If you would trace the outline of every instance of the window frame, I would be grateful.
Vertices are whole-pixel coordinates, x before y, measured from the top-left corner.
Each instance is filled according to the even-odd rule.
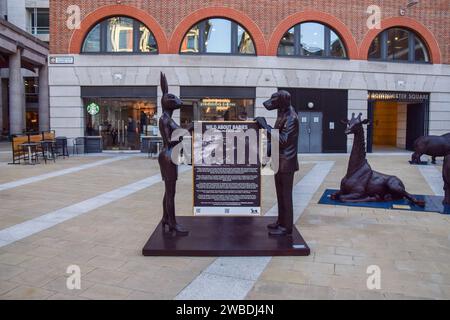
[[[199,21],[192,25],[186,32],[183,37],[179,46],[178,53],[182,55],[200,55],[223,56],[223,55],[230,56],[257,56],[257,50],[254,39],[250,32],[241,24],[231,19],[226,18],[222,17],[209,17]],[[230,39],[231,51],[230,53],[218,52],[206,52],[205,39],[204,40],[206,21],[213,19],[220,19],[229,21],[231,24],[231,35]],[[181,52],[181,48],[184,41],[186,37],[190,30],[199,25],[199,31],[198,44],[199,52]],[[238,26],[240,26],[250,37],[252,41],[255,51],[254,53],[239,53],[238,46]]]
[[[416,64],[433,64],[431,56],[430,51],[426,42],[422,37],[415,32],[407,28],[401,27],[392,27],[382,31],[374,38],[370,44],[369,49],[376,38],[380,37],[380,50],[381,54],[380,58],[373,58],[369,57],[369,51],[367,54],[367,60],[377,62],[401,63]],[[408,33],[408,60],[387,60],[388,50],[388,42],[387,44],[388,36],[388,31],[394,29],[399,29]],[[416,37],[423,44],[426,50],[426,54],[429,61],[417,61],[415,55],[415,45]]]
[[[32,8],[27,8],[27,9],[29,20],[27,24],[30,33],[36,36],[39,35],[46,35],[50,33],[50,13],[48,8],[34,7]],[[38,16],[39,12],[43,12],[47,14],[49,19],[48,22],[48,26],[44,26],[44,27],[38,24]]]
[[[150,28],[142,22],[132,17],[123,15],[117,16],[111,16],[107,17],[93,25],[86,34],[82,43],[80,54],[89,55],[147,55],[151,54],[152,55],[159,54],[159,48],[158,43],[153,33]],[[112,18],[127,18],[132,20],[133,24],[133,51],[129,52],[115,52],[107,51],[107,30],[108,20]],[[141,25],[145,26],[149,30],[153,37],[155,41],[156,45],[156,51],[152,52],[142,52],[138,50],[139,36],[139,26]],[[87,52],[83,51],[84,46],[86,39],[90,33],[98,24],[100,28],[99,32],[100,32],[99,46],[100,50],[96,52]]]
[[[345,42],[340,35],[336,30],[321,22],[317,21],[303,21],[289,28],[284,32],[282,38],[289,30],[294,29],[294,54],[290,55],[280,54],[278,49],[280,45],[281,39],[278,43],[277,52],[277,57],[297,58],[312,59],[328,59],[349,60],[347,48]],[[303,50],[301,46],[301,25],[307,23],[315,23],[324,26],[324,38],[323,36],[324,44],[324,55],[320,56],[311,55],[311,56],[304,55]],[[344,50],[345,56],[341,57],[331,56],[331,42],[330,44],[331,36],[331,30],[335,33],[342,44]]]

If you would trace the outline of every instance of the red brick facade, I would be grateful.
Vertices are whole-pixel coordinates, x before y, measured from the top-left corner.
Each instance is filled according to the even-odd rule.
[[[375,4],[382,8],[382,29],[393,26],[409,27],[419,33],[427,43],[434,63],[450,63],[450,0],[422,1],[417,5],[407,10],[405,17],[399,16],[399,9],[408,1],[388,0],[277,0],[107,0],[50,0],[51,45],[50,43],[50,53],[79,53],[82,41],[86,33],[95,22],[111,15],[129,15],[144,22],[153,32],[157,40],[160,53],[177,53],[182,37],[192,24],[209,16],[219,16],[231,18],[246,27],[253,37],[258,55],[274,55],[282,34],[291,26],[302,21],[313,20],[328,24],[339,33],[346,45],[351,59],[366,59],[369,44],[380,30],[369,30],[365,24],[369,15],[366,11],[368,6]],[[81,29],[74,31],[66,27],[67,7],[76,3],[81,9],[82,24]]]

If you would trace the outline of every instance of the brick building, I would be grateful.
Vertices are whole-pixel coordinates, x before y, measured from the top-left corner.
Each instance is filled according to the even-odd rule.
[[[100,1],[50,0],[50,106],[51,126],[58,134],[74,138],[88,136],[101,141],[103,149],[140,149],[140,137],[157,134],[156,122],[160,109],[159,71],[166,72],[171,91],[179,96],[186,104],[175,117],[183,126],[194,120],[236,120],[264,116],[273,122],[276,115],[262,108],[262,102],[278,89],[283,88],[291,92],[294,106],[299,111],[302,131],[300,141],[300,152],[346,152],[351,141],[345,136],[341,119],[359,111],[373,121],[367,134],[369,152],[376,147],[410,149],[415,138],[424,134],[442,134],[450,131],[450,1],[441,0],[433,1],[346,1],[240,0],[204,1],[104,0]],[[76,28],[68,28],[78,14],[81,22]],[[373,18],[379,7],[381,18],[379,26]]]

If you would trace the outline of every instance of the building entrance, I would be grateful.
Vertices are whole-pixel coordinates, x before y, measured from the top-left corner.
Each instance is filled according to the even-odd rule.
[[[368,152],[393,149],[413,150],[414,146],[414,141],[419,137],[428,134],[428,116],[429,94],[423,93],[383,92],[369,92],[368,114],[370,121],[370,125],[368,126],[367,145]]]
[[[103,148],[105,150],[140,150],[141,136],[155,135],[157,132],[156,101],[127,98],[100,98],[94,99],[90,98],[84,100],[86,112],[86,135],[101,137]]]

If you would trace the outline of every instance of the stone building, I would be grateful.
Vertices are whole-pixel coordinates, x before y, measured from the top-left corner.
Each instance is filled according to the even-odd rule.
[[[0,0],[0,138],[10,135],[15,135],[30,132],[49,130],[49,106],[47,58],[48,54],[49,28],[49,2],[42,0]]]
[[[95,1],[59,0],[50,2],[50,126],[59,134],[72,138],[90,136],[101,140],[103,149],[140,149],[140,137],[157,135],[157,118],[161,112],[160,103],[159,72],[165,72],[172,92],[180,96],[186,105],[175,116],[183,126],[194,120],[242,120],[264,115],[272,124],[277,114],[265,110],[261,105],[272,93],[281,88],[291,91],[293,104],[298,109],[301,125],[300,152],[347,152],[352,138],[345,136],[341,119],[360,112],[371,120],[367,135],[368,150],[387,149],[411,149],[414,139],[423,134],[442,134],[450,131],[450,2],[444,0],[430,1],[374,1],[338,0],[290,1],[250,0],[172,1],[168,3],[161,1]]]

